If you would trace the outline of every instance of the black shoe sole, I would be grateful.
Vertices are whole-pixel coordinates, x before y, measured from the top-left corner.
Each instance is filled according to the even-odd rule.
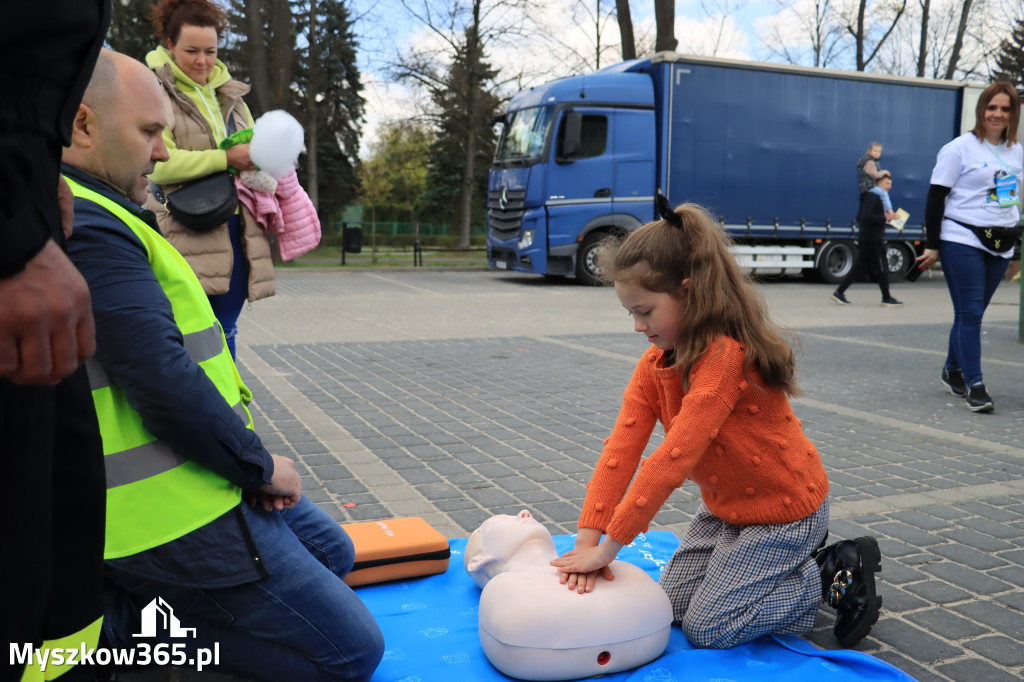
[[[877,622],[882,604],[882,597],[876,594],[874,573],[881,571],[881,555],[876,539],[869,536],[857,537],[854,541],[859,547],[862,572],[861,579],[867,589],[867,597],[865,607],[865,611],[857,625],[848,633],[842,637],[836,637],[843,648],[851,648],[868,635],[873,625]]]
[[[989,402],[979,406],[974,406],[969,403],[966,403],[966,408],[975,413],[989,413],[994,411],[994,403]]]

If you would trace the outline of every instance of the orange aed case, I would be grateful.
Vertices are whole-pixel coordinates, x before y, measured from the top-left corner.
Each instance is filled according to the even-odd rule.
[[[355,563],[351,571],[343,581],[351,587],[412,577],[432,575],[446,571],[450,561],[450,547],[447,539],[420,517],[407,517],[380,521],[341,525],[353,541],[355,552]]]

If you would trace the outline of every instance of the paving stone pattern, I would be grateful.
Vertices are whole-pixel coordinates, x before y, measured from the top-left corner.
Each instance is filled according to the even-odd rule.
[[[305,493],[343,523],[419,514],[451,536],[466,535],[491,515],[529,509],[554,533],[573,533],[589,475],[617,414],[622,392],[645,345],[637,334],[620,334],[252,346],[253,363],[242,363],[243,377],[256,394],[255,425],[270,450],[293,457],[307,480]],[[831,479],[833,539],[876,535],[884,554],[879,589],[884,598],[883,617],[859,648],[886,660],[921,680],[1021,680],[1024,676],[1024,589],[1019,585],[1024,555],[1024,452],[1019,448],[1024,416],[1024,370],[1013,324],[986,325],[985,357],[1009,359],[985,364],[986,378],[998,408],[994,415],[972,415],[938,384],[948,324],[910,326],[817,328],[801,334],[800,379],[805,393],[793,403],[806,431],[820,449]],[[652,527],[682,532],[700,500],[695,486],[686,484],[658,514]],[[811,640],[827,649],[837,647],[830,630],[835,613],[823,607]],[[333,445],[352,441],[342,452]]]

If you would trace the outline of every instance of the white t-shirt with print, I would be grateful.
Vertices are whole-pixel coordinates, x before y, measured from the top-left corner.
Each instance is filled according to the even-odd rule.
[[[948,143],[939,151],[930,183],[952,188],[945,202],[944,218],[941,228],[941,240],[973,246],[995,255],[1011,258],[1013,251],[999,253],[986,248],[972,231],[948,219],[953,218],[964,223],[981,227],[1013,227],[1020,219],[1020,206],[1000,207],[995,191],[995,175],[1002,170],[1017,177],[1019,194],[1024,177],[1024,146],[1019,142],[1008,148],[1005,143],[996,146],[979,139],[970,131]]]

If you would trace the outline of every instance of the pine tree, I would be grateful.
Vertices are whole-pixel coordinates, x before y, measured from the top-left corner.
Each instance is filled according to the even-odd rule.
[[[357,196],[359,184],[357,173],[360,122],[363,116],[364,102],[355,53],[356,44],[346,4],[338,0],[231,0],[229,15],[232,23],[232,39],[223,54],[234,77],[252,84],[253,92],[247,100],[255,118],[269,109],[284,109],[294,116],[304,127],[307,155],[300,158],[299,179],[316,204],[322,220],[327,221]]]
[[[1019,92],[1024,92],[1024,17],[1017,22],[1010,37],[1002,41],[996,60],[996,69],[992,76],[993,81],[1006,81],[1012,83]]]
[[[454,223],[457,227],[461,246],[468,246],[472,223],[479,224],[486,222],[485,201],[488,169],[494,153],[495,141],[492,128],[487,125],[487,120],[497,112],[499,100],[489,89],[497,72],[487,63],[480,40],[474,38],[474,27],[470,26],[441,87],[433,88],[432,97],[438,111],[438,125],[428,177],[424,206],[426,212],[439,216],[439,221]]]
[[[157,47],[159,43],[155,30],[148,17],[149,9],[155,0],[113,0],[111,4],[111,20],[107,36],[107,41],[111,49],[143,62],[147,53]]]

